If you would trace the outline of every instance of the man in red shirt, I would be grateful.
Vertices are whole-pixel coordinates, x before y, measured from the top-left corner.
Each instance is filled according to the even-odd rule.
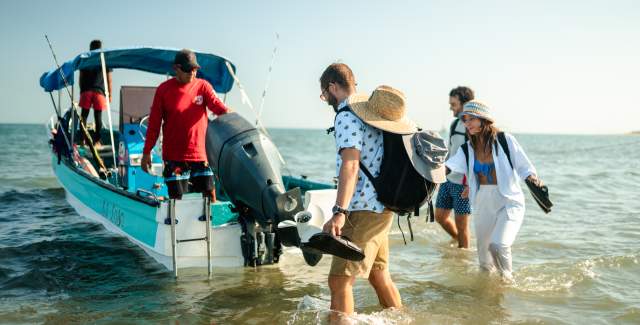
[[[148,126],[141,164],[142,169],[146,172],[151,168],[151,151],[158,138],[161,124],[163,133],[162,155],[165,164],[163,173],[168,189],[170,199],[181,199],[183,194],[190,191],[199,192],[214,199],[214,188],[213,173],[207,161],[205,145],[205,139],[208,122],[207,108],[217,115],[222,115],[229,111],[222,101],[218,99],[210,83],[203,79],[196,78],[197,69],[200,67],[197,62],[195,53],[184,48],[176,54],[174,61],[175,77],[168,80],[159,85],[155,94],[148,121]]]

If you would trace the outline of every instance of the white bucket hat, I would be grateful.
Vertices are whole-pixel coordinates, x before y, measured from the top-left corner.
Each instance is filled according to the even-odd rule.
[[[421,131],[411,135],[406,135],[402,137],[406,152],[416,171],[423,177],[436,184],[444,183],[446,180],[445,162],[448,151],[444,140],[438,133],[431,131]]]
[[[463,110],[458,115],[461,119],[465,115],[470,115],[479,118],[484,119],[491,122],[495,122],[488,106],[482,102],[475,100],[473,100],[468,102],[463,105]]]

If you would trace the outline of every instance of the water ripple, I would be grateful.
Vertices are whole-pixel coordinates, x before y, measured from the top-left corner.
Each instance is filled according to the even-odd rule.
[[[639,262],[639,256],[633,255],[615,256],[606,256],[587,259],[571,265],[551,263],[536,265],[525,266],[518,271],[516,275],[516,288],[523,291],[530,292],[566,291],[582,283],[588,282],[604,274],[608,273],[606,269],[622,269],[637,266]]]
[[[448,324],[631,323],[640,323],[640,280],[637,275],[640,270],[640,202],[636,199],[640,190],[640,151],[629,150],[639,139],[620,136],[570,136],[516,135],[543,179],[548,184],[555,207],[551,214],[544,215],[527,194],[527,212],[524,223],[513,248],[516,285],[510,286],[478,271],[476,249],[458,250],[438,224],[424,224],[424,216],[413,219],[416,240],[405,246],[395,222],[391,234],[390,271],[406,306],[400,311],[383,311],[367,280],[358,280],[355,285],[356,313],[351,320],[356,323],[395,324]],[[202,270],[185,270],[179,282],[135,245],[77,214],[65,201],[65,194],[52,173],[46,139],[41,126],[0,126],[0,137],[8,143],[0,157],[0,323],[134,323],[138,324],[177,323],[252,323],[323,324],[327,322],[330,296],[326,280],[331,259],[326,256],[317,267],[307,267],[295,253],[273,268],[214,271],[213,280],[203,280]],[[274,130],[270,133],[289,166],[283,173],[305,174],[314,180],[330,181],[335,174],[333,138],[317,130]],[[597,153],[606,147],[607,155]]]

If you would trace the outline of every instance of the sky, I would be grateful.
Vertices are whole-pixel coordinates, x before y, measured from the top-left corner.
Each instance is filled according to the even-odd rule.
[[[0,1],[0,123],[45,123],[53,112],[50,98],[38,85],[40,74],[56,67],[43,34],[48,35],[60,61],[66,61],[87,50],[91,39],[100,38],[105,48],[152,46],[194,49],[224,56],[236,65],[238,76],[257,108],[268,77],[271,81],[266,95],[261,120],[268,127],[305,128],[326,128],[333,123],[333,110],[320,100],[319,76],[329,63],[340,62],[348,64],[355,73],[359,92],[369,93],[379,85],[390,85],[404,92],[407,98],[408,115],[425,129],[446,130],[452,118],[448,105],[448,91],[459,85],[470,86],[476,93],[476,97],[489,105],[499,127],[510,132],[556,134],[618,134],[640,129],[640,107],[637,97],[640,81],[640,2],[636,1],[387,1],[119,1],[23,1]],[[119,86],[124,85],[157,85],[167,77],[115,69],[113,109],[117,115]],[[255,115],[241,100],[237,87],[227,95],[227,104],[253,122]],[[268,74],[273,48],[278,45],[272,72]]]

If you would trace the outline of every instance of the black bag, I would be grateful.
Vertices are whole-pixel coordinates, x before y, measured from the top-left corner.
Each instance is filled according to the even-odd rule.
[[[426,179],[416,171],[405,150],[402,135],[392,133],[381,130],[383,133],[383,140],[384,152],[381,163],[380,174],[375,178],[361,161],[360,168],[371,182],[377,193],[377,199],[387,208],[399,214],[408,214],[413,212],[418,216],[419,208],[427,202],[430,204],[430,218],[432,221],[434,217],[431,200],[437,186],[432,182]],[[351,111],[348,106],[339,110],[338,114],[345,111]]]
[[[360,161],[360,167],[364,173],[372,183],[377,193],[378,200],[385,205],[385,207],[399,214],[408,214],[413,212],[417,215],[420,207],[428,201],[431,203],[431,199],[436,188],[436,185],[423,177],[415,170],[405,150],[402,135],[395,134],[383,131],[383,138],[384,152],[378,177],[374,177],[364,165]]]
[[[456,130],[458,123],[461,123],[461,119],[457,118],[451,123],[449,131],[449,138],[451,138],[455,135],[460,135],[464,136],[465,142],[468,141],[468,136],[466,132],[463,133],[463,132],[456,131]]]

